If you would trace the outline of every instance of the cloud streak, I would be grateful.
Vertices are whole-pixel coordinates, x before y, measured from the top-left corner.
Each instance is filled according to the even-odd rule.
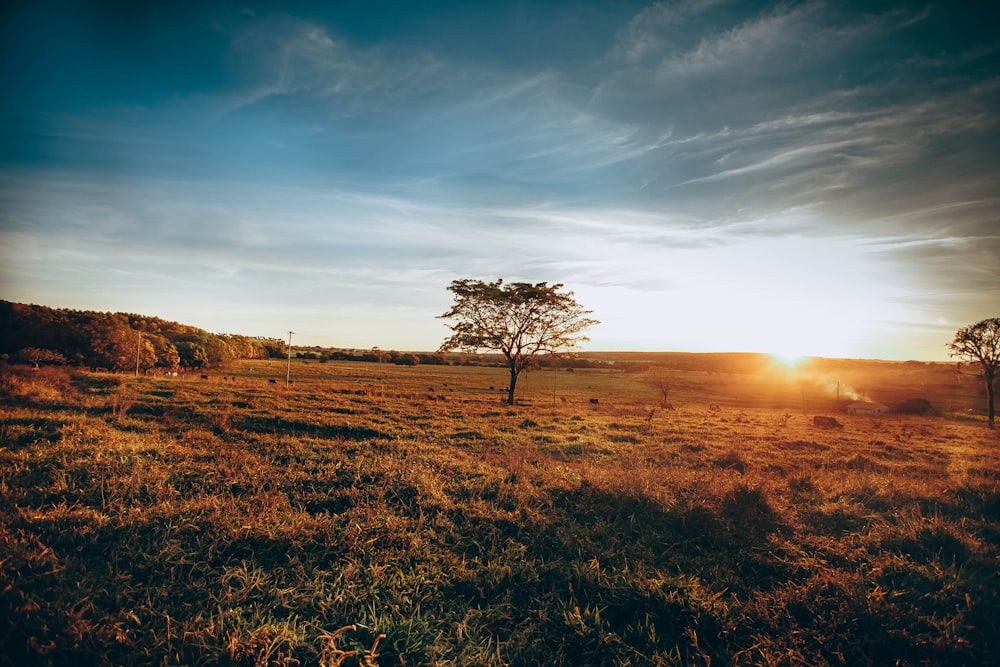
[[[225,104],[227,110],[263,104],[272,98],[299,98],[325,100],[328,113],[351,115],[384,108],[389,105],[442,88],[447,79],[444,64],[427,51],[397,51],[389,47],[361,50],[353,47],[343,38],[338,37],[329,29],[314,22],[286,15],[276,15],[243,27],[232,39],[228,58],[232,64],[237,85],[241,87]]]

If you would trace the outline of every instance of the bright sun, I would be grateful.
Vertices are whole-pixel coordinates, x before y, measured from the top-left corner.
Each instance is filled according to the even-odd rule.
[[[772,360],[778,364],[789,369],[795,369],[800,364],[808,358],[806,355],[790,356],[783,354],[773,353],[769,355]]]

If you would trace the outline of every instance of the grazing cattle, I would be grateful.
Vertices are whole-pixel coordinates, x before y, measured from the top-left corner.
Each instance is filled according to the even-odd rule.
[[[270,379],[267,381],[271,384],[276,384],[276,380],[274,379]]]
[[[206,374],[202,374],[201,377],[202,380],[208,380],[209,378],[210,377]]]
[[[721,409],[719,405],[717,404],[710,404],[709,409],[712,411],[720,411]]]
[[[813,417],[813,425],[820,428],[829,429],[837,429],[844,428],[842,424],[838,422],[835,418],[826,416],[820,416],[818,415]]]
[[[589,401],[590,404],[595,404],[593,405],[599,404],[599,399],[595,398],[590,398]]]

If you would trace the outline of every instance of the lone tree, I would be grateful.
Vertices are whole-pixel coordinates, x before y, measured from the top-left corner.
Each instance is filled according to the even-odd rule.
[[[580,342],[588,340],[581,332],[599,322],[587,317],[592,311],[583,309],[575,300],[572,292],[561,292],[562,284],[549,285],[544,282],[533,284],[521,282],[505,284],[502,279],[489,283],[477,280],[463,279],[453,281],[448,289],[454,294],[455,302],[451,309],[439,317],[454,320],[449,326],[453,333],[441,346],[439,351],[461,350],[470,352],[493,351],[502,353],[506,359],[510,375],[507,403],[514,404],[516,383],[519,375],[540,354],[552,354],[572,349]]]
[[[988,424],[990,428],[995,428],[994,383],[1000,363],[1000,318],[990,318],[957,330],[953,341],[948,345],[952,355],[968,362],[980,364],[982,371],[981,376],[986,386],[988,401]]]

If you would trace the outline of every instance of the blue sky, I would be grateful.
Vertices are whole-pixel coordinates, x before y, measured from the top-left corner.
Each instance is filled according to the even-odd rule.
[[[896,359],[943,359],[955,329],[1000,312],[1000,16],[984,2],[649,2],[609,1],[571,3],[429,3],[31,2],[0,10],[3,66],[0,124],[0,297],[57,307],[146,313],[220,332],[284,337],[294,329],[296,344],[434,350],[444,338],[449,281],[464,277],[564,283],[602,324],[590,331],[590,349],[768,352]]]

